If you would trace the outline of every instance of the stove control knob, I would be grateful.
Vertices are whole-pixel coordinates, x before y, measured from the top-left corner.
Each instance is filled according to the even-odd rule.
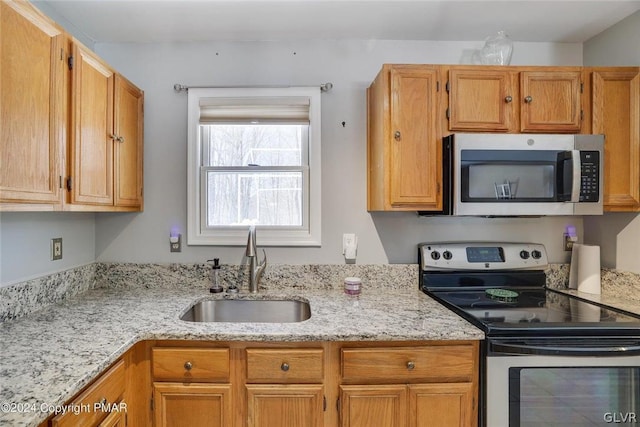
[[[433,260],[437,260],[440,259],[440,253],[436,251],[432,251],[431,253],[431,257]]]
[[[449,251],[447,250],[443,252],[443,258],[446,260],[451,260],[452,258],[452,253]]]
[[[523,251],[520,251],[520,255],[521,259],[525,260],[529,258],[529,252],[525,250],[521,250]]]
[[[542,256],[541,252],[537,250],[534,250],[531,252],[531,256],[535,259],[540,259]]]

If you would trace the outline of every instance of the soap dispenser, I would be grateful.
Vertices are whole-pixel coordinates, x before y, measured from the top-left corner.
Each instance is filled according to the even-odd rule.
[[[219,274],[221,266],[219,264],[219,257],[212,260],[208,260],[208,262],[214,261],[211,272],[211,277],[212,285],[209,290],[212,293],[219,293],[223,291],[223,287],[220,284],[220,279]]]

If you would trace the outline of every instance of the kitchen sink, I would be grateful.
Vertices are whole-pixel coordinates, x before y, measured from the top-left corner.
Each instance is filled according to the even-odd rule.
[[[179,319],[192,322],[226,322],[249,323],[289,323],[305,321],[311,317],[310,305],[306,302],[294,300],[244,300],[240,299],[228,300],[223,299],[219,300],[206,300],[200,301],[191,306]]]

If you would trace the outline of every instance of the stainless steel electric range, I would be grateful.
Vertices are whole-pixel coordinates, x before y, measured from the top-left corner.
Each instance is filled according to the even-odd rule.
[[[543,245],[529,243],[457,242],[453,243],[423,243],[418,246],[420,273],[419,283],[422,290],[484,331],[487,339],[483,342],[480,379],[481,401],[479,424],[489,427],[580,426],[620,425],[640,426],[640,316],[598,305],[572,295],[546,288],[547,253]]]

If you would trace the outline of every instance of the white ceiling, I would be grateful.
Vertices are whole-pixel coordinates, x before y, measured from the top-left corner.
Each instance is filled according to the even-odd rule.
[[[360,0],[136,0],[41,0],[50,8],[95,42],[150,42],[228,40],[363,39],[456,41],[481,40],[499,30],[505,30],[513,40],[529,42],[583,42],[640,9],[640,0],[579,0],[557,1],[523,0],[486,1],[478,0],[415,0],[411,1],[385,0],[364,1]]]

